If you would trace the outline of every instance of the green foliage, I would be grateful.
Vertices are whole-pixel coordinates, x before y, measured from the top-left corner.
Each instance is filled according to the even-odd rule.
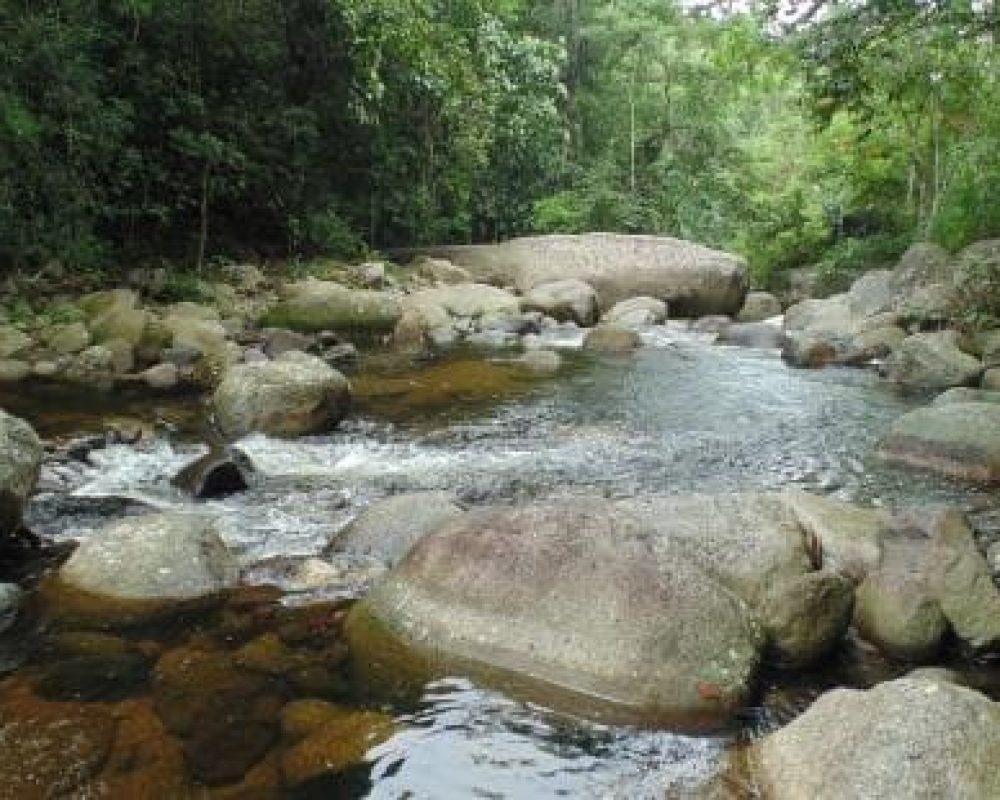
[[[909,235],[902,234],[883,234],[864,238],[847,238],[830,247],[817,262],[818,270],[818,289],[823,295],[846,291],[858,277],[868,270],[893,267],[910,243]]]
[[[970,327],[979,328],[997,327],[1000,322],[1000,246],[992,243],[982,243],[960,254],[955,268],[954,281],[960,298],[963,311],[963,319]]]
[[[953,249],[1000,232],[1000,96],[995,19],[988,4],[872,0],[818,4],[810,23],[787,29],[763,14],[776,3],[750,3],[748,13],[733,12],[733,4],[669,1],[487,0],[113,0],[97,3],[0,3],[0,270],[41,265],[54,257],[74,268],[164,259],[185,267],[226,256],[359,258],[371,249],[439,242],[492,241],[527,233],[605,230],[675,235],[742,252],[760,285],[780,284],[785,269],[820,262],[833,285],[896,248],[897,240],[931,238]],[[876,242],[844,236],[842,221],[872,209],[883,219]],[[194,292],[179,276],[176,295]]]
[[[201,276],[195,272],[187,270],[174,270],[168,272],[162,285],[157,292],[157,298],[164,302],[201,302],[209,299]]]

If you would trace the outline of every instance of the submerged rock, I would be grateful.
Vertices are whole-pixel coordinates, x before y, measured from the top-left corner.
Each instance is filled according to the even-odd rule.
[[[43,454],[42,443],[31,426],[23,420],[0,410],[0,539],[14,531],[20,524],[25,503],[38,482]]]
[[[1000,772],[995,768],[1000,755],[1000,707],[978,692],[940,680],[910,677],[878,685],[867,692],[840,688],[822,695],[803,715],[754,746],[752,761],[759,763],[763,795],[776,800],[868,800],[872,798],[907,798],[911,800],[938,800],[942,798],[984,798],[1000,796]]]
[[[881,455],[891,462],[929,470],[960,479],[982,483],[1000,483],[1000,405],[992,402],[945,402],[911,411],[894,422],[879,448]]]
[[[345,377],[317,357],[291,351],[268,363],[238,365],[228,370],[211,400],[220,430],[227,437],[238,438],[254,431],[279,436],[293,436],[330,430],[346,415],[350,402],[350,385]]]
[[[0,707],[0,798],[7,800],[29,800],[33,798],[68,797],[84,797],[83,786],[101,770],[113,745],[116,731],[116,719],[108,711],[94,704],[63,703],[44,703],[28,695],[14,699],[5,698]]]
[[[422,492],[396,495],[373,503],[331,541],[328,549],[373,557],[393,566],[425,535],[443,524],[464,514],[465,510],[456,503],[452,495],[446,492]]]
[[[293,788],[324,775],[335,775],[350,767],[363,763],[369,750],[389,739],[392,735],[395,727],[391,717],[377,712],[365,711],[341,711],[288,749],[281,758],[282,774],[287,784]]]

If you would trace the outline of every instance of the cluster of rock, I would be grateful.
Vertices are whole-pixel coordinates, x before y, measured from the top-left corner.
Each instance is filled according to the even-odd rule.
[[[961,309],[961,298],[954,278],[963,262],[976,258],[980,250],[992,244],[983,241],[960,253],[955,259],[939,246],[925,243],[914,245],[904,254],[895,269],[868,272],[856,281],[849,291],[824,299],[807,299],[787,309],[784,325],[784,358],[795,366],[814,367],[836,364],[862,364],[881,359],[883,373],[890,381],[910,390],[940,390],[996,380],[988,374],[996,356],[992,333],[974,340],[944,328]]]
[[[602,713],[685,724],[719,720],[748,699],[761,665],[769,661],[788,668],[810,665],[837,646],[850,625],[893,658],[932,659],[947,638],[957,638],[975,653],[1000,649],[1000,597],[965,517],[951,510],[890,515],[803,493],[676,497],[621,501],[582,497],[514,508],[496,507],[465,512],[442,497],[401,496],[357,520],[333,545],[339,549],[373,554],[396,566],[352,614],[348,630],[355,653],[380,660],[380,636],[371,636],[373,624],[413,647],[423,657],[511,674],[532,693],[545,695],[552,687],[603,705]]]

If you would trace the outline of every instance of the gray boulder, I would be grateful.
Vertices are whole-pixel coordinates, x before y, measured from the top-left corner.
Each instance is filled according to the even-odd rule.
[[[886,542],[882,563],[872,570],[859,585],[856,593],[855,622],[861,636],[875,645],[884,653],[894,658],[918,662],[933,658],[938,652],[948,629],[948,622],[935,595],[926,561],[930,549],[924,540],[903,538],[898,541]]]
[[[908,677],[879,685],[868,691],[837,689],[821,696],[806,712],[753,747],[751,762],[759,765],[762,796],[779,800],[865,800],[876,798],[906,798],[910,800],[938,800],[945,798],[988,798],[1000,796],[1000,771],[995,768],[1000,755],[1000,707],[978,692],[938,679]]]
[[[24,506],[38,481],[43,454],[42,443],[32,427],[23,420],[0,410],[0,537],[10,534],[20,525]]]
[[[237,365],[228,370],[213,396],[212,405],[220,431],[227,437],[238,438],[254,431],[279,436],[294,436],[332,429],[346,414],[350,403],[350,385],[345,377],[317,357],[295,352],[288,352],[271,362]]]
[[[537,285],[527,292],[523,300],[523,307],[527,310],[538,311],[559,321],[571,321],[583,326],[590,326],[595,324],[600,316],[597,295],[593,288],[588,284],[576,279],[566,279]]]
[[[1000,405],[993,402],[942,402],[907,413],[894,422],[879,448],[881,455],[891,462],[937,472],[964,480],[985,483],[1000,483]]]
[[[782,307],[780,302],[773,294],[758,291],[748,293],[743,306],[736,318],[738,322],[745,323],[761,322],[768,319],[782,314]]]
[[[858,589],[856,615],[859,631],[890,656],[914,660],[925,660],[935,655],[948,630],[974,651],[995,651],[1000,645],[1000,593],[993,583],[989,566],[977,547],[971,527],[961,513],[955,509],[919,508],[897,516],[890,521],[891,532],[882,539],[883,553],[878,567],[870,572]]]
[[[263,317],[266,325],[309,333],[327,330],[364,334],[386,333],[392,331],[399,320],[402,312],[399,300],[388,293],[364,290],[354,290],[337,283],[310,279],[286,285],[282,291],[282,299]]]
[[[581,235],[557,235],[521,238],[500,244],[433,248],[428,254],[446,258],[476,275],[478,279],[500,284],[514,284],[523,295],[540,284],[566,279],[580,280],[595,288],[602,308],[608,308],[629,297],[650,296],[666,301],[678,316],[697,316],[711,314],[735,314],[742,308],[747,288],[746,265],[735,256],[692,243],[667,237],[590,233]]]
[[[401,560],[406,554],[423,536],[447,522],[463,515],[465,511],[448,492],[423,492],[402,494],[378,501],[369,506],[331,541],[328,550],[336,552],[345,552],[373,557],[393,566]]]
[[[623,300],[617,303],[603,315],[602,322],[616,324],[621,327],[627,327],[638,328],[650,325],[662,324],[668,318],[668,307],[666,302],[657,298],[640,296]]]
[[[978,384],[984,366],[980,361],[964,352],[959,346],[958,334],[954,330],[928,333],[920,333],[907,337],[884,363],[884,374],[891,381],[909,389],[934,389],[941,390],[957,386]]]
[[[235,585],[238,575],[237,564],[220,538],[212,519],[188,514],[156,514],[148,516],[131,517],[109,524],[81,541],[80,546],[56,574],[60,583],[73,589],[112,600],[157,603],[180,603],[205,599]]]
[[[523,507],[473,510],[425,535],[356,612],[357,646],[364,651],[369,618],[429,657],[451,662],[485,664],[534,682],[553,683],[578,695],[603,698],[645,716],[682,718],[725,714],[746,695],[766,646],[782,664],[801,665],[819,658],[840,640],[851,620],[853,578],[822,566],[822,536],[836,540],[845,514],[850,528],[843,538],[861,537],[859,519],[844,504],[796,505],[796,495],[750,495],[665,497],[612,502],[587,496]]]
[[[430,658],[478,664],[516,676],[540,692],[551,686],[630,716],[688,722],[719,719],[747,699],[765,639],[747,605],[669,543],[653,549],[647,525],[600,500],[576,499],[568,503],[474,510],[422,538],[404,559],[353,612],[348,631],[355,657],[368,658],[365,618],[370,617]]]

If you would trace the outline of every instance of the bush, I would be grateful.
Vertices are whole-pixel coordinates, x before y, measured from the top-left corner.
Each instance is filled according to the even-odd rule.
[[[819,290],[825,294],[831,294],[848,290],[856,279],[866,272],[877,268],[891,268],[910,244],[910,236],[905,234],[882,234],[860,239],[850,238],[841,240],[831,247],[820,259],[817,265],[819,269]]]
[[[349,260],[361,258],[366,254],[366,244],[339,212],[333,209],[328,209],[324,211],[311,214],[304,218],[295,218],[290,221],[291,232],[296,241],[297,246],[308,252],[326,255]]]
[[[994,240],[976,243],[968,247],[960,253],[957,259],[954,276],[962,311],[962,321],[974,328],[997,327],[1000,323],[1000,241]]]

